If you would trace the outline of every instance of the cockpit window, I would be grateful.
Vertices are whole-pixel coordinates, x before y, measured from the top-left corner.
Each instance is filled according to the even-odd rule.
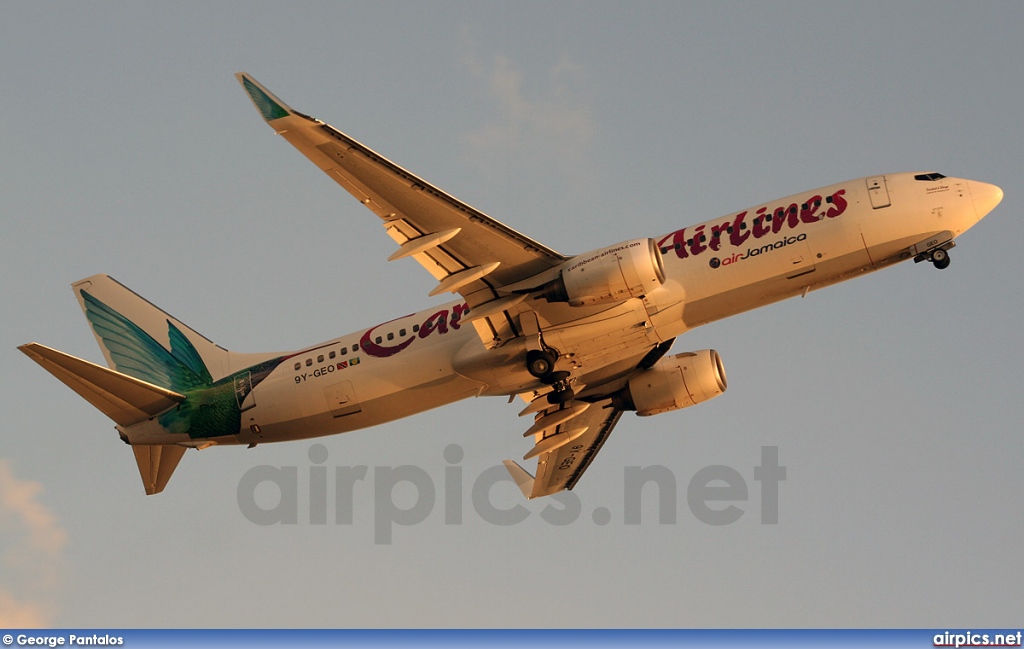
[[[936,181],[947,177],[940,173],[928,173],[924,174],[915,175],[915,180],[922,181]]]

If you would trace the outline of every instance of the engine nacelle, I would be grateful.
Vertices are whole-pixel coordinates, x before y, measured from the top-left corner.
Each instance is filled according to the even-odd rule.
[[[565,263],[557,278],[544,285],[542,296],[550,302],[567,302],[572,306],[579,306],[618,302],[633,297],[640,297],[664,284],[665,280],[664,265],[661,252],[653,238],[628,241],[574,257]]]
[[[635,410],[639,416],[649,416],[698,404],[723,394],[727,387],[726,375],[720,356],[715,350],[707,349],[683,353],[661,360],[652,367],[630,380],[625,388],[612,397],[615,407],[625,410]]]

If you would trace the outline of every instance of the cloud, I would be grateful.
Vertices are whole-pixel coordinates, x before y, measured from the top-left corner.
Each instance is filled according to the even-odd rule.
[[[0,459],[0,528],[4,531],[0,541],[9,545],[0,556],[0,627],[42,627],[50,624],[56,607],[54,602],[58,587],[64,547],[68,538],[55,517],[37,498],[43,487],[39,483],[17,479],[7,461]]]
[[[530,181],[530,174],[553,180],[564,190],[586,192],[591,184],[588,159],[597,131],[595,115],[588,98],[586,73],[583,67],[564,57],[545,71],[527,76],[506,56],[486,58],[476,55],[474,47],[466,46],[463,62],[467,69],[482,85],[486,100],[492,107],[483,119],[483,123],[468,130],[462,140],[474,165],[483,172],[499,176],[512,175],[524,183]]]

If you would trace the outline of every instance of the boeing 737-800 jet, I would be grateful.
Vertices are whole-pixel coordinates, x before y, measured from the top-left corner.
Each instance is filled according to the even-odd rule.
[[[413,258],[439,282],[429,295],[458,294],[459,299],[293,352],[242,355],[223,349],[106,275],[96,275],[72,285],[110,369],[34,343],[19,348],[115,421],[121,440],[132,446],[147,494],[161,492],[187,448],[297,440],[366,428],[473,396],[521,396],[530,419],[523,435],[532,439],[523,460],[538,459],[535,477],[510,459],[504,465],[528,499],[574,488],[626,410],[645,416],[692,406],[722,394],[728,385],[720,356],[709,349],[666,356],[676,337],[692,328],[910,259],[946,268],[955,239],[1001,202],[1003,192],[994,185],[927,172],[874,175],[804,192],[654,237],[645,236],[574,256],[564,256],[461,202],[323,122],[292,109],[245,73],[237,78],[269,126],[378,217],[398,248],[388,259]]]

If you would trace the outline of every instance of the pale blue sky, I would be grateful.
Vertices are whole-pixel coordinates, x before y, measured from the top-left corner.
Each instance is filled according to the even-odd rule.
[[[241,3],[8,3],[0,4],[0,83],[6,102],[0,118],[0,261],[5,319],[0,332],[0,387],[6,429],[0,437],[0,609],[57,626],[572,626],[1000,626],[1020,619],[1024,480],[1020,264],[1024,6],[1018,2],[704,3],[513,2]],[[724,397],[692,409],[643,419],[627,414],[576,490],[583,514],[570,526],[549,525],[533,501],[527,521],[503,528],[482,520],[469,504],[471,483],[500,460],[526,452],[517,406],[499,399],[468,401],[374,429],[324,439],[328,467],[369,465],[371,479],[355,497],[354,525],[309,525],[309,442],[188,452],[163,495],[145,497],[132,457],[106,418],[19,353],[15,346],[35,340],[97,362],[102,358],[68,285],[95,272],[109,273],[215,341],[238,352],[296,348],[430,306],[433,281],[413,261],[384,262],[394,247],[374,218],[266,127],[231,74],[243,69],[295,108],[317,116],[510,226],[568,254],[669,231],[767,200],[850,178],[896,171],[931,170],[1000,184],[1007,197],[991,216],[960,239],[948,271],[910,264],[696,330],[677,340],[675,352],[714,346],[723,356],[731,384]],[[391,545],[374,544],[373,470],[408,464],[421,466],[438,486],[438,504],[423,524],[394,528]],[[258,465],[299,467],[299,524],[258,527],[240,513],[236,494],[242,474]],[[735,468],[750,488],[740,521],[720,528],[701,523],[685,504],[688,480],[710,464]],[[677,477],[676,524],[659,525],[652,497],[638,526],[623,522],[624,467],[663,465]],[[764,446],[776,446],[788,479],[780,485],[778,525],[760,525],[760,490],[753,476]],[[464,524],[444,525],[445,447],[463,447]],[[495,486],[496,505],[519,503],[514,486]],[[606,526],[592,521],[599,506],[612,514]]]

